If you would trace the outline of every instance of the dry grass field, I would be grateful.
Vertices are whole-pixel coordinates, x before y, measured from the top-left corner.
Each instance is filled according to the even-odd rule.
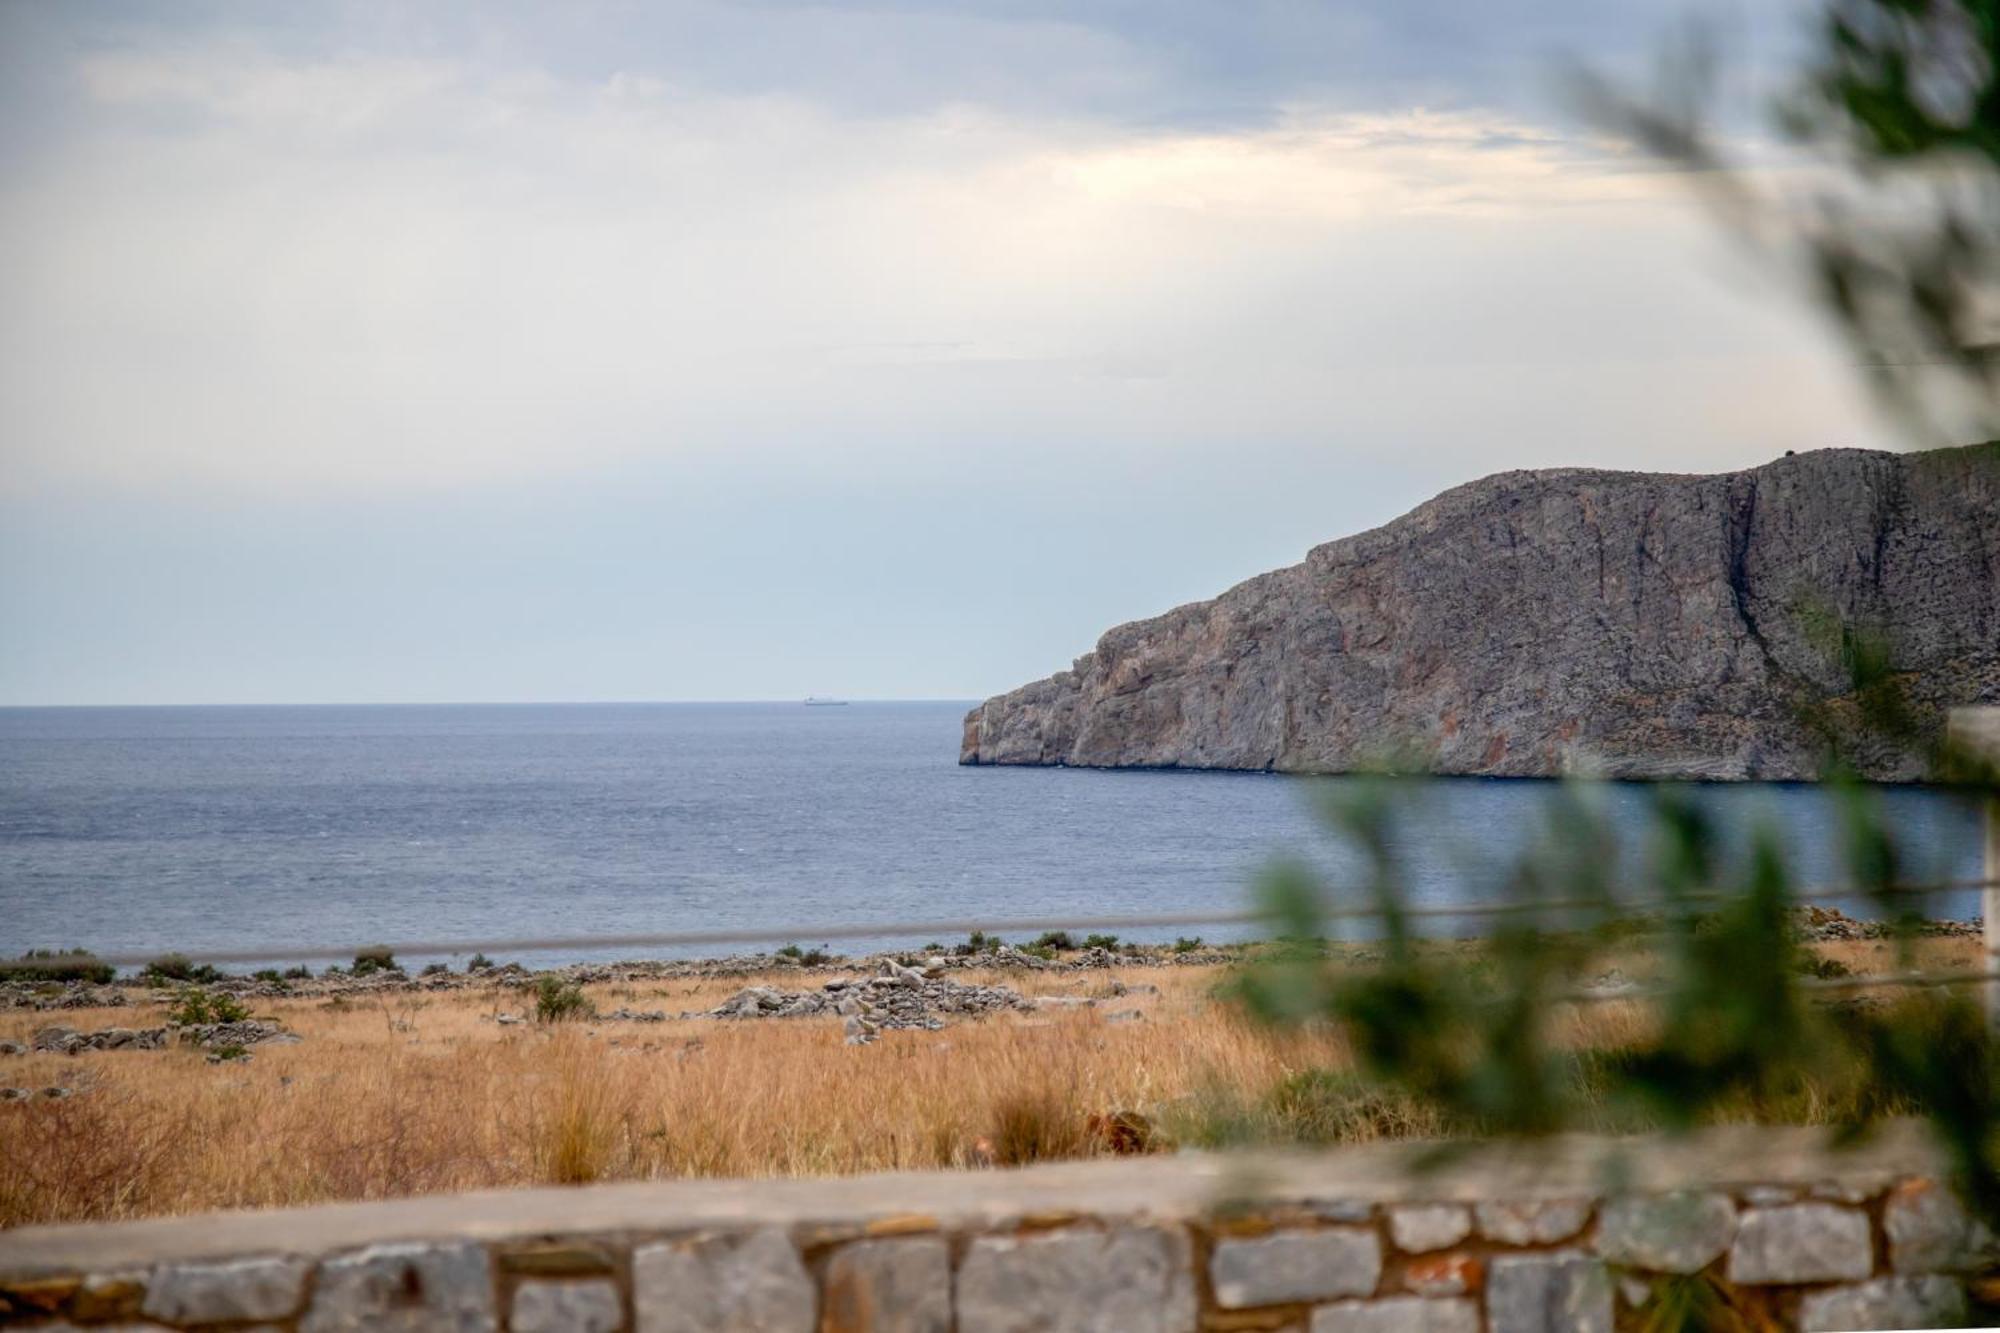
[[[958,981],[1010,985],[1028,994],[1092,995],[1117,976],[1136,989],[1109,1004],[956,1021],[942,1031],[886,1031],[875,1045],[845,1046],[836,1018],[497,1024],[495,1013],[531,1010],[531,996],[500,987],[341,1000],[258,1000],[255,1013],[281,1020],[304,1040],[257,1047],[250,1061],[210,1064],[198,1049],[0,1057],[0,1084],[71,1086],[74,1096],[0,1104],[0,1225],[155,1215],[230,1206],[284,1205],[496,1186],[697,1176],[769,1176],[994,1165],[1131,1148],[1103,1131],[1101,1117],[1136,1112],[1158,1130],[1154,1147],[1265,1139],[1328,1141],[1439,1134],[1443,1127],[1425,1108],[1314,1072],[1347,1069],[1349,1056],[1332,1032],[1271,1033],[1213,997],[1224,968],[1142,967],[1122,971],[954,973]],[[589,987],[599,1009],[706,1010],[747,983],[732,977]],[[164,1012],[152,1005],[100,1010],[0,1011],[0,1039],[20,1040],[53,1021],[81,1029],[159,1024]],[[1567,1018],[1576,1039],[1613,1043],[1647,1021],[1635,1004],[1590,1005]],[[1861,973],[1888,967],[1888,945],[1843,942],[1818,948]],[[1929,941],[1926,963],[1943,968],[1972,963],[1972,941]],[[814,984],[794,973],[750,980],[791,987]],[[1108,1022],[1108,1012],[1137,1008],[1143,1019]]]

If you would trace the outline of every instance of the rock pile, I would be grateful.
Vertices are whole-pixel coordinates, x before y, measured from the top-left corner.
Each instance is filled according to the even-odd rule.
[[[856,1045],[871,1041],[881,1029],[940,1029],[947,1018],[1033,1008],[1031,1001],[1007,986],[967,986],[944,976],[942,967],[927,965],[922,971],[885,958],[877,975],[866,978],[835,978],[816,991],[785,991],[763,986],[746,987],[709,1013],[716,1018],[753,1018],[840,1015],[848,1041]]]
[[[301,1041],[300,1037],[276,1023],[254,1019],[247,1019],[234,1022],[187,1025],[177,1028],[178,1040],[185,1045],[196,1045],[212,1050],[261,1044],[293,1044]]]
[[[34,1050],[74,1055],[84,1051],[130,1049],[164,1049],[167,1043],[168,1028],[160,1027],[142,1029],[112,1028],[86,1033],[62,1026],[50,1026],[36,1031],[30,1040]]]
[[[1802,940],[1810,942],[1846,941],[1885,938],[1895,935],[1896,926],[1889,921],[1856,919],[1836,908],[1807,904],[1793,909],[1795,929]],[[1915,924],[1915,934],[1927,937],[1979,937],[1984,929],[1981,921],[1924,920]]]

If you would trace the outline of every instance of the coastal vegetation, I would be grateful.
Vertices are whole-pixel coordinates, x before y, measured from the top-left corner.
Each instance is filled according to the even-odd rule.
[[[838,1018],[717,1019],[706,1014],[748,987],[813,987],[849,972],[774,964],[764,973],[638,976],[581,984],[555,973],[425,987],[334,982],[331,992],[249,995],[242,1006],[301,1039],[214,1053],[187,1046],[0,1055],[0,1084],[63,1086],[73,1094],[0,1104],[0,1226],[409,1195],[467,1188],[683,1177],[819,1175],[933,1167],[979,1168],[1114,1153],[1279,1143],[1323,1144],[1473,1134],[1485,1128],[1442,1098],[1373,1076],[1347,1031],[1330,1021],[1271,1028],[1243,1009],[1241,960],[1173,953],[1168,945],[1095,966],[961,966],[950,974],[969,984],[1017,989],[1034,1006],[957,1020],[938,1030],[883,1030],[869,1045],[846,1045]],[[1573,1053],[1567,1093],[1582,1128],[1641,1129],[1648,1115],[1615,1095],[1618,1053],[1640,1048],[1661,1020],[1646,1003],[1613,999],[1561,1009],[1551,1018],[1555,1047]],[[1836,1061],[1794,1073],[1779,1095],[1716,1100],[1702,1120],[1842,1123],[1874,1095],[1853,1066]],[[1977,938],[1962,932],[1919,939],[1822,938],[1799,947],[1800,966],[1873,975],[1903,967],[1906,946],[1924,966],[1950,971],[1976,962]],[[0,1010],[0,1040],[26,1045],[53,1020],[82,1029],[179,1021],[231,997],[183,987],[168,1005],[143,990],[115,1009]],[[1435,963],[1492,982],[1501,961],[1484,942],[1441,941],[1424,946]],[[1598,962],[1637,982],[1656,976],[1662,963],[1638,933]],[[1327,966],[1356,979],[1382,975],[1379,945],[1326,945]],[[1826,1002],[1827,1019],[1885,1010],[1886,1001]],[[1886,1113],[1919,1109],[1906,1099],[1867,1107]]]

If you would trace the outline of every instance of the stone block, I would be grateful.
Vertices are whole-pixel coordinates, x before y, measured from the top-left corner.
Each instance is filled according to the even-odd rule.
[[[1963,1326],[1967,1314],[1965,1290],[1957,1280],[1942,1276],[1882,1278],[1850,1286],[1836,1287],[1807,1294],[1800,1305],[1799,1326],[1803,1333],[1847,1333],[1864,1330],[1932,1328],[1954,1328]]]
[[[1613,1291],[1607,1267],[1599,1260],[1573,1251],[1546,1254],[1497,1256],[1491,1263],[1486,1284],[1488,1333],[1611,1333],[1613,1326]]]
[[[1215,1243],[1210,1262],[1210,1275],[1218,1306],[1229,1309],[1372,1295],[1380,1278],[1383,1263],[1380,1242],[1371,1230],[1339,1228],[1281,1231],[1257,1238],[1221,1239]]]
[[[1596,1246],[1598,1253],[1615,1265],[1665,1273],[1692,1274],[1708,1266],[1728,1249],[1736,1233],[1736,1208],[1727,1195],[1689,1192],[1662,1195],[1621,1197],[1608,1202],[1601,1211]]]
[[[950,1256],[945,1240],[932,1236],[907,1239],[862,1241],[840,1248],[827,1262],[824,1279],[825,1303],[820,1333],[950,1333],[952,1320]]]
[[[515,1289],[510,1308],[509,1333],[615,1333],[624,1326],[622,1303],[616,1283],[602,1278],[572,1281],[538,1279],[523,1281]]]
[[[474,1242],[382,1244],[322,1262],[309,1309],[299,1323],[300,1333],[487,1333],[497,1327],[492,1266],[484,1249]]]
[[[1891,1267],[1899,1273],[1943,1272],[1983,1266],[1984,1252],[1991,1248],[1993,1236],[1968,1213],[1949,1186],[1934,1180],[1911,1180],[1897,1187],[1884,1199],[1883,1224],[1888,1241]]]
[[[1470,1235],[1472,1224],[1470,1212],[1465,1206],[1454,1204],[1429,1204],[1393,1207],[1388,1214],[1391,1237],[1396,1247],[1409,1253],[1421,1253],[1451,1248]]]
[[[1468,1299],[1437,1299],[1400,1295],[1379,1300],[1342,1300],[1313,1311],[1309,1333],[1479,1333],[1480,1322],[1476,1304]]]
[[[262,1256],[227,1261],[169,1264],[152,1271],[142,1306],[143,1314],[167,1323],[192,1324],[281,1320],[296,1314],[304,1298],[304,1284],[311,1265],[306,1260],[287,1256]]]
[[[1075,1229],[1037,1234],[975,1237],[961,1262],[956,1283],[957,1333],[1193,1333],[1197,1318],[1190,1242],[1179,1229],[1127,1225],[1103,1231]]]
[[[778,1229],[767,1229],[745,1234],[723,1235],[645,1246],[633,1253],[633,1286],[637,1333],[810,1333],[816,1322],[816,1290],[790,1238]]]
[[[1577,1234],[1588,1221],[1592,1204],[1586,1200],[1555,1200],[1551,1201],[1479,1203],[1474,1207],[1479,1229],[1484,1237],[1504,1244],[1521,1245],[1548,1244],[1565,1240]]]
[[[1798,1283],[1859,1280],[1870,1276],[1873,1260],[1868,1216],[1852,1207],[1810,1202],[1747,1210],[1741,1215],[1728,1263],[1729,1280],[1736,1283]]]

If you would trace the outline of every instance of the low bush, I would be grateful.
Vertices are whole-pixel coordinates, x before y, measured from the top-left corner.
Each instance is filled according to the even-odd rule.
[[[250,1017],[250,1011],[239,999],[227,994],[211,993],[197,985],[183,992],[167,1012],[168,1022],[175,1025],[193,1026],[244,1021]]]
[[[289,980],[306,980],[311,978],[311,973],[309,967],[299,965],[286,969],[282,974],[282,979]]]
[[[1184,954],[1194,952],[1206,947],[1202,938],[1198,936],[1190,937],[1177,937],[1172,946],[1172,951],[1177,954]]]
[[[548,1023],[586,1019],[595,1016],[595,1008],[577,984],[553,975],[546,975],[538,979],[535,988],[536,996],[535,1017],[538,1022]]]
[[[823,965],[832,961],[834,957],[823,946],[807,949],[795,944],[788,944],[775,951],[777,956],[789,959],[807,966]]]
[[[473,972],[489,970],[496,966],[495,962],[481,952],[477,952],[469,961],[466,966],[467,972]]]
[[[1074,950],[1077,946],[1069,932],[1065,930],[1051,930],[1043,933],[1032,942],[1029,949],[1064,950]]]
[[[100,984],[109,983],[115,977],[115,968],[80,947],[65,951],[31,949],[21,955],[20,960],[4,969],[4,973],[14,979],[34,981],[84,981]]]
[[[1081,947],[1085,949],[1095,949],[1114,950],[1118,949],[1120,943],[1117,936],[1110,934],[1101,934],[1093,933],[1085,937]]]
[[[141,973],[143,979],[154,982],[190,982],[202,984],[212,984],[222,979],[222,973],[210,964],[194,964],[186,955],[175,952],[162,955],[149,962]]]
[[[959,956],[968,956],[996,952],[1005,942],[997,935],[989,935],[981,930],[974,930],[968,936],[966,941],[953,947],[952,952]]]
[[[383,945],[372,945],[357,951],[351,969],[353,975],[359,977],[381,972],[400,971],[391,949]]]
[[[425,966],[420,973],[423,977],[448,975],[451,969],[448,964],[437,962]]]

